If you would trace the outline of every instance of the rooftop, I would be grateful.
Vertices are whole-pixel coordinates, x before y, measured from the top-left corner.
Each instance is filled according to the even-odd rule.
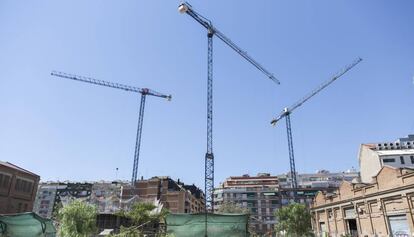
[[[15,169],[20,171],[21,172],[31,175],[36,176],[40,178],[40,176],[27,170],[20,167],[9,162],[0,161],[0,165],[8,167],[12,169]]]

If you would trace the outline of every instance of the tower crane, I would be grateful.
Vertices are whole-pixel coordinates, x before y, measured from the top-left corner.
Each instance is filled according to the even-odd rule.
[[[213,25],[211,21],[195,11],[189,3],[185,2],[179,5],[178,9],[180,13],[186,13],[207,29],[208,48],[207,61],[207,151],[205,157],[205,207],[206,213],[208,210],[213,211],[214,209],[214,198],[213,194],[214,184],[214,165],[213,142],[213,35],[217,36],[222,41],[235,51],[255,67],[266,75],[270,79],[276,83],[280,84],[279,80],[274,77],[272,73],[267,70],[234,43],[216,28]]]
[[[167,99],[169,102],[173,96],[169,95],[163,94],[147,88],[140,88],[132,86],[100,80],[92,78],[55,71],[50,74],[53,76],[84,82],[97,85],[119,89],[127,91],[141,94],[140,108],[139,112],[138,125],[137,131],[135,148],[133,165],[131,182],[133,186],[137,179],[138,168],[140,151],[142,130],[144,114],[145,104],[147,94],[148,95]]]
[[[291,106],[286,108],[276,117],[271,121],[271,125],[276,125],[277,122],[284,118],[285,118],[286,122],[287,135],[289,156],[290,167],[291,179],[292,177],[291,185],[293,192],[294,199],[296,199],[297,180],[296,173],[294,154],[292,133],[290,115],[293,111],[302,105],[311,98],[317,94],[339,78],[363,60],[360,58],[358,58],[350,64],[345,67],[331,78],[320,85],[312,91],[307,95],[295,103]]]

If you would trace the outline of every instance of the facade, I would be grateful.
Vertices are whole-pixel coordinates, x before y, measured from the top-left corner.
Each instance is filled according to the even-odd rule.
[[[53,209],[55,202],[56,194],[58,187],[59,184],[54,185],[52,184],[39,184],[33,209],[33,211],[44,218],[51,218],[53,213]]]
[[[359,173],[355,169],[351,169],[343,172],[336,172],[332,173],[326,170],[320,170],[315,173],[311,173],[297,174],[297,178],[298,188],[310,189],[327,188],[334,188],[338,187],[344,181],[348,181],[350,182],[355,179],[359,179]],[[279,184],[281,188],[288,188],[292,187],[292,181],[290,173],[278,175]]]
[[[344,181],[338,189],[332,193],[324,193],[320,192],[316,197],[311,209],[313,230],[318,234],[323,234],[331,236],[339,236],[347,234],[353,236],[375,236],[379,237],[392,236],[413,236],[414,234],[414,169],[406,168],[400,168],[389,166],[383,166],[377,174],[372,179],[370,183],[352,183]]]
[[[249,210],[251,217],[249,223],[254,232],[261,234],[267,234],[273,232],[276,221],[273,213],[281,206],[281,200],[279,194],[279,185],[277,176],[272,176],[266,173],[261,173],[256,176],[242,175],[244,176],[233,176],[226,179],[214,192],[214,208],[216,213],[218,211],[223,203],[234,203]]]
[[[290,173],[278,175],[280,189],[281,205],[288,205],[289,203],[296,202],[304,204],[308,206],[312,204],[314,198],[319,191],[327,192],[331,192],[340,185],[342,181],[346,181],[350,182],[354,180],[359,180],[359,174],[356,170],[352,169],[344,172],[336,172],[332,173],[326,170],[320,170],[315,173],[311,173],[297,174],[298,189],[297,187],[296,192],[296,199],[294,196],[292,186],[292,179]]]
[[[176,181],[166,176],[159,176],[161,177],[156,177],[146,180],[138,180],[134,187],[130,186],[123,187],[121,199],[124,201],[130,200],[136,197],[140,199],[150,201],[159,200],[163,206],[173,213],[197,213],[204,212],[204,193],[199,188],[194,185],[186,185],[179,180]]]
[[[99,213],[114,213],[119,210],[120,210],[121,206],[127,206],[128,203],[121,203],[120,198],[123,183],[115,182],[103,182],[85,183],[57,182],[48,182],[39,184],[34,206],[33,211],[45,218],[51,218],[54,211],[58,209],[60,206],[64,206],[74,200],[83,200],[89,203],[97,206]]]
[[[362,182],[371,182],[372,177],[376,175],[381,168],[386,165],[396,167],[407,167],[414,168],[414,135],[408,135],[408,138],[401,138],[393,142],[387,142],[367,144],[361,144],[359,152],[359,162]]]
[[[40,177],[33,173],[15,165],[8,162],[4,162],[0,161],[0,214],[10,214],[15,213],[28,212],[32,211],[38,184]]]
[[[194,185],[185,185],[179,181],[175,181],[167,177],[155,177],[148,180],[137,181],[135,188],[126,182],[104,182],[104,181],[88,183],[52,182],[40,183],[38,190],[33,211],[45,218],[51,218],[53,214],[59,207],[64,206],[76,199],[85,201],[96,206],[99,213],[103,216],[109,216],[122,209],[127,211],[134,202],[144,201],[155,203],[159,201],[161,206],[168,208],[172,213],[196,213],[204,211],[204,195],[202,191]]]

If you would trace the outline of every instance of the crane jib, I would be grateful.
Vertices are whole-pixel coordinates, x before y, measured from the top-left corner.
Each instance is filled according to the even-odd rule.
[[[358,58],[355,60],[350,64],[345,67],[340,71],[333,76],[331,78],[320,85],[314,90],[306,96],[288,108],[289,113],[293,112],[294,110],[302,105],[311,98],[327,87],[332,83],[338,79],[362,61],[362,58]],[[278,116],[277,119],[273,119],[271,123],[273,124],[286,115],[286,111],[282,111]]]
[[[189,4],[185,3],[185,5],[187,8],[185,12],[198,22],[221,40],[245,59],[260,71],[265,74],[268,78],[274,81],[275,83],[280,84],[280,81],[271,73],[262,66],[255,60],[247,54],[248,53],[240,48],[227,37],[212,25],[211,21],[206,18],[192,9],[192,8]]]
[[[51,75],[54,76],[73,80],[80,81],[92,84],[119,89],[127,91],[139,93],[153,96],[157,97],[166,98],[171,101],[171,95],[169,95],[163,94],[147,88],[140,88],[113,82],[105,81],[92,78],[88,77],[70,74],[62,72],[54,71],[52,71]]]

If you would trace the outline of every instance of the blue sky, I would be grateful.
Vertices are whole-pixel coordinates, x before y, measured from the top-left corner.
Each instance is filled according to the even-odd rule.
[[[206,31],[190,17],[177,12],[178,1],[0,1],[0,159],[14,163],[39,174],[43,180],[113,180],[116,175],[115,168],[119,168],[118,178],[130,180],[140,97],[133,93],[50,77],[51,70],[58,70],[141,87],[146,87],[174,95],[171,102],[152,97],[148,98],[145,114],[139,176],[168,175],[203,187],[206,140]],[[192,1],[193,8],[212,20],[214,25],[274,74],[281,82],[280,87],[268,79],[218,39],[214,40],[214,143],[216,184],[231,175],[254,174],[259,172],[282,173],[289,171],[285,123],[273,128],[269,123],[272,117],[307,93],[357,57],[362,57],[364,61],[327,89],[292,114],[292,122],[297,170],[301,172],[313,172],[319,169],[339,171],[358,166],[357,155],[360,143],[392,140],[414,132],[414,113],[412,104],[414,97],[414,28],[413,1],[407,1],[315,1]]]

